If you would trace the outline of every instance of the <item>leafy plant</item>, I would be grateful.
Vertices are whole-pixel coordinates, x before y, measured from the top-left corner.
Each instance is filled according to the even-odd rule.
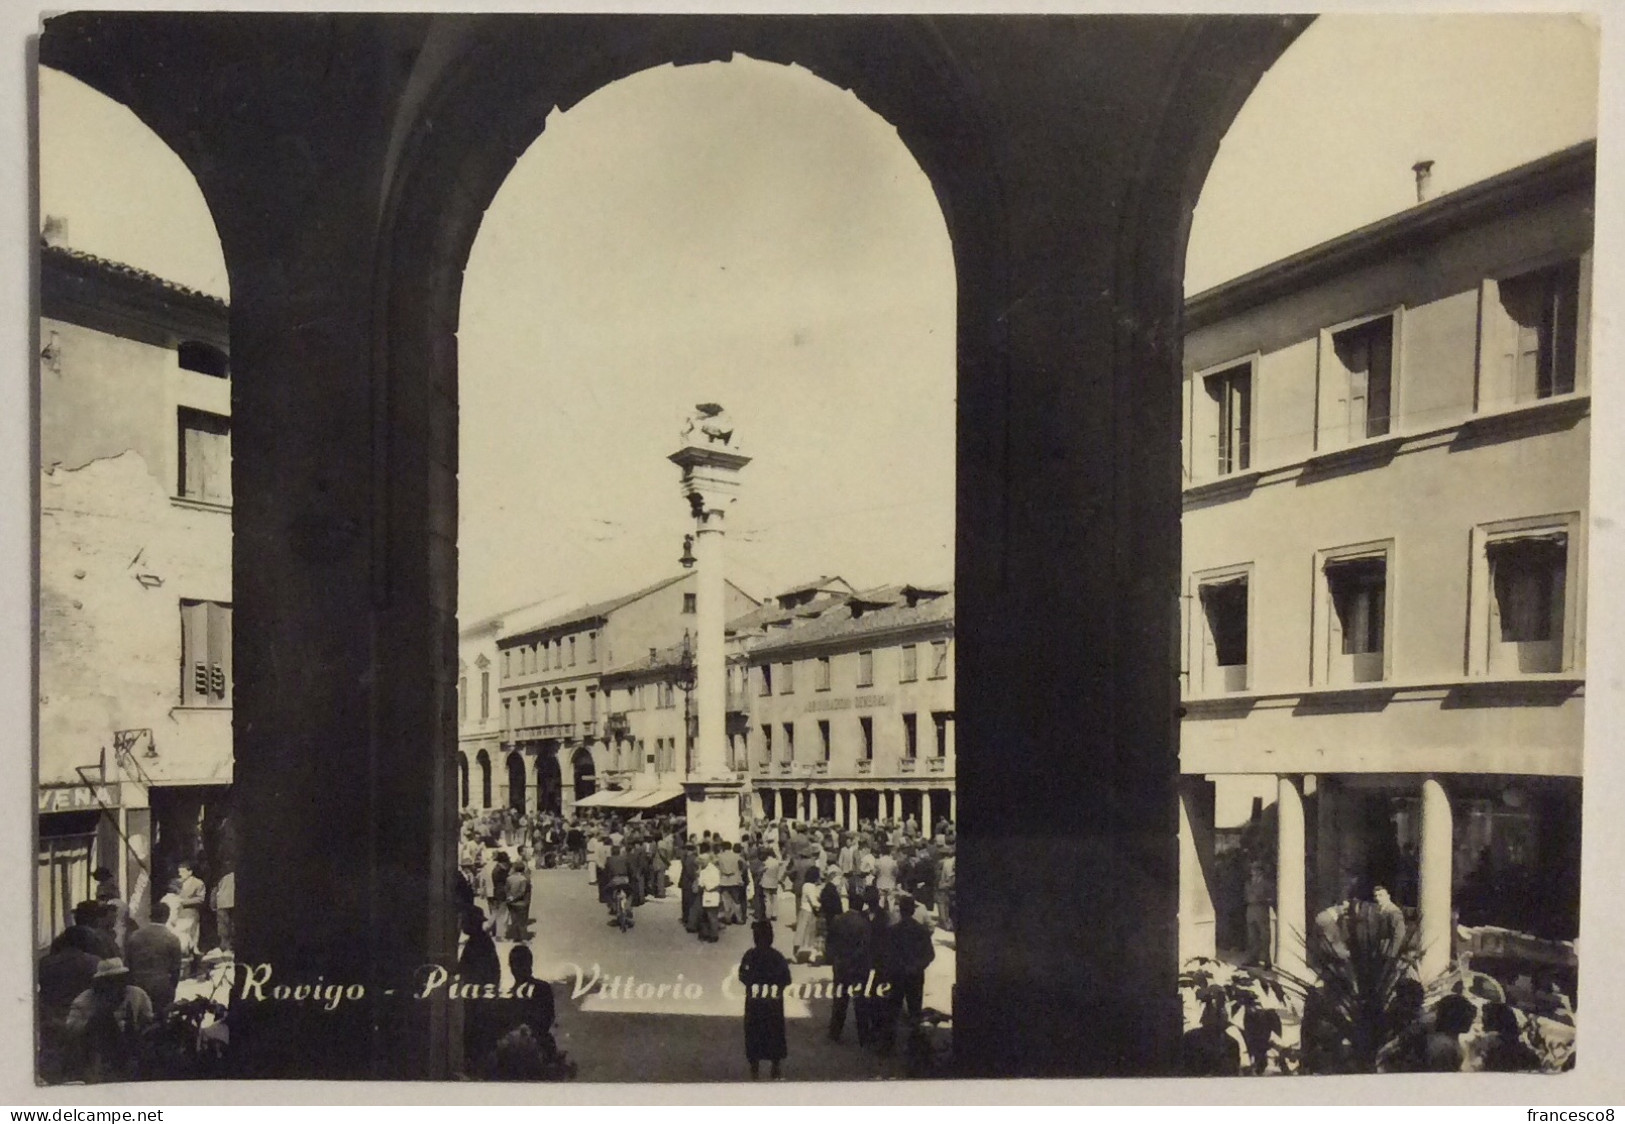
[[[1421,1012],[1423,992],[1413,973],[1421,949],[1414,929],[1398,940],[1374,903],[1351,902],[1333,933],[1314,927],[1306,946],[1315,975],[1309,979],[1277,969],[1261,969],[1295,1000],[1302,1013],[1301,1045],[1303,1073],[1376,1073],[1386,1054],[1413,1025]]]
[[[1227,1037],[1232,1029],[1247,1049],[1246,1072],[1259,1076],[1270,1071],[1272,1062],[1276,1073],[1294,1073],[1298,1067],[1298,1050],[1281,1039],[1284,1031],[1282,1010],[1288,1006],[1289,995],[1280,983],[1251,969],[1239,968],[1206,957],[1192,958],[1180,978],[1180,987],[1190,992],[1200,1012],[1196,1025],[1186,1029],[1197,1036],[1219,1030]],[[1203,1069],[1202,1063],[1188,1060],[1190,1064]]]

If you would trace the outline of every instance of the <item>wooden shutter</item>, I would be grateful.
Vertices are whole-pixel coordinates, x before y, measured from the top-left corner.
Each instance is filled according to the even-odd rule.
[[[181,493],[184,497],[203,499],[203,451],[200,444],[203,435],[190,418],[183,417],[181,424],[182,447],[181,452],[182,468]]]
[[[232,705],[232,606],[215,603],[207,603],[208,650],[210,685],[210,701],[215,705],[228,706]]]
[[[183,706],[205,706],[208,693],[207,606],[201,602],[181,602],[182,655],[181,660],[181,700]]]
[[[232,501],[231,478],[231,461],[229,429],[223,419],[218,425],[218,429],[204,434],[204,499],[228,505]]]

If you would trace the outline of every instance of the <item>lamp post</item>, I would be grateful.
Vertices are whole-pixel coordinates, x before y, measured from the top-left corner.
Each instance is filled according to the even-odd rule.
[[[740,452],[734,429],[720,405],[707,402],[696,407],[681,435],[682,447],[668,458],[682,470],[681,489],[695,523],[692,550],[697,585],[694,645],[694,697],[697,711],[693,753],[685,779],[688,833],[698,835],[707,830],[727,841],[737,841],[740,834],[739,799],[741,784],[727,764],[724,633],[725,615],[724,544],[726,514],[737,496],[740,472],[752,459]]]

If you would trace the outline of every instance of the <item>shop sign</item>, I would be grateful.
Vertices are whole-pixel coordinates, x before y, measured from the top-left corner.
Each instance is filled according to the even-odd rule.
[[[53,787],[42,787],[38,793],[38,812],[42,814],[59,812],[89,810],[118,805],[116,786],[105,784]]]
[[[849,699],[845,698],[817,699],[810,701],[804,710],[809,713],[815,712],[854,709],[867,709],[884,707],[890,704],[890,697],[885,694],[866,694]]]

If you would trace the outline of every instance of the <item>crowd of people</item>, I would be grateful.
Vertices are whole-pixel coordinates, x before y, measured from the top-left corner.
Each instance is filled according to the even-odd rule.
[[[225,873],[210,891],[190,860],[181,860],[165,894],[150,907],[148,919],[139,919],[119,894],[112,872],[103,867],[94,871],[95,895],[75,905],[71,923],[55,936],[38,964],[39,1067],[42,1079],[51,1083],[81,1081],[92,1083],[161,1075],[162,1036],[176,1007],[177,992],[183,979],[207,976],[231,955],[231,915],[234,904],[234,874]],[[223,1036],[226,1026],[217,1018],[200,1013],[184,1033]]]
[[[789,963],[830,966],[835,986],[827,1034],[839,1042],[851,1013],[858,1043],[883,1055],[894,1052],[899,1025],[917,1029],[924,1017],[924,975],[935,954],[931,928],[953,929],[956,906],[954,828],[943,820],[926,832],[917,821],[863,821],[850,830],[828,821],[777,820],[747,825],[736,843],[704,831],[689,835],[683,816],[647,814],[628,818],[598,809],[571,817],[498,809],[465,813],[460,858],[464,903],[463,981],[500,980],[495,940],[512,940],[528,957],[531,875],[537,869],[566,867],[582,871],[615,926],[619,893],[634,912],[652,899],[678,898],[677,921],[700,942],[715,943],[728,925],[752,925],[753,945],[739,968],[740,983],[776,990],[745,1001],[746,1055],[754,1077],[765,1060],[776,1077],[785,1057],[782,987],[789,985]],[[489,1059],[504,1028],[498,1021],[475,1032],[470,1055]],[[544,1064],[557,1057],[546,1026],[529,1025]],[[774,947],[777,931],[783,930],[789,958]]]

